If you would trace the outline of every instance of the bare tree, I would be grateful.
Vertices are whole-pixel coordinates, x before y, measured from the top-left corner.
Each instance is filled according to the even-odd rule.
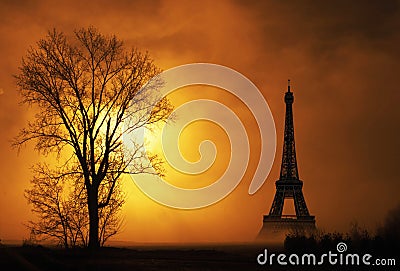
[[[54,178],[46,167],[39,165],[35,170],[36,176],[31,180],[32,188],[26,191],[25,195],[29,203],[33,205],[32,211],[40,217],[38,223],[30,222],[28,226],[31,230],[31,234],[38,236],[45,236],[52,239],[58,240],[60,244],[67,248],[75,243],[68,230],[68,212],[73,209],[66,208],[68,204],[63,197],[63,185],[61,184],[62,178]]]
[[[16,138],[14,145],[19,146],[30,140],[34,140],[38,151],[45,155],[56,153],[59,160],[67,160],[59,163],[76,164],[78,168],[65,172],[66,175],[82,175],[81,181],[84,188],[89,221],[89,247],[95,248],[100,246],[100,221],[99,216],[104,214],[101,210],[110,204],[117,179],[124,173],[145,173],[152,166],[159,170],[161,166],[156,156],[150,157],[148,164],[142,159],[144,154],[140,145],[136,144],[130,155],[124,155],[122,140],[123,134],[156,122],[165,121],[172,110],[172,106],[167,99],[159,99],[157,90],[164,83],[159,81],[151,85],[144,84],[160,72],[147,54],[143,54],[136,49],[127,50],[121,41],[114,36],[104,36],[93,28],[77,30],[72,39],[68,39],[64,34],[55,30],[49,32],[46,38],[39,41],[36,47],[30,48],[22,61],[20,72],[16,77],[23,103],[35,106],[37,111],[34,119]]]

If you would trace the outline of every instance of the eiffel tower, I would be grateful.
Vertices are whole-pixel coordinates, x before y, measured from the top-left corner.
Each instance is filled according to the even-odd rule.
[[[263,222],[263,226],[259,234],[257,239],[269,238],[271,235],[280,231],[288,231],[292,230],[297,231],[307,231],[315,229],[315,217],[310,215],[306,204],[302,190],[303,186],[303,182],[299,178],[296,155],[294,133],[293,114],[292,105],[294,101],[293,92],[290,91],[290,80],[288,80],[288,90],[285,94],[286,114],[285,119],[284,140],[280,178],[275,182],[276,188],[275,196],[269,214],[264,216]],[[286,198],[290,198],[293,199],[295,210],[295,215],[284,215],[282,214],[284,203]]]

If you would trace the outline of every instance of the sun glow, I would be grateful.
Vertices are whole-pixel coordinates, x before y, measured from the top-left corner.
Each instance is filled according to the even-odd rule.
[[[163,161],[164,173],[164,180],[169,183],[175,186],[188,189],[195,189],[205,187],[212,184],[224,173],[228,166],[231,155],[231,147],[229,137],[224,129],[216,123],[206,120],[197,120],[188,124],[180,131],[180,135],[178,141],[180,153],[183,159],[190,163],[195,163],[202,159],[210,161],[210,165],[204,172],[200,172],[196,174],[189,174],[179,170],[179,165],[171,165],[166,158],[163,151],[162,132],[166,125],[170,125],[173,127],[180,127],[179,122],[181,121],[178,114],[171,123],[160,123],[150,126],[151,132],[146,134],[146,149],[150,155],[156,155]],[[176,108],[191,100],[202,99],[211,99],[217,101],[226,105],[241,118],[243,123],[246,125],[247,119],[252,116],[248,109],[241,103],[239,99],[224,90],[215,87],[205,86],[192,86],[178,89],[171,93],[168,98],[174,106]],[[216,157],[212,162],[213,154],[210,150],[201,152],[204,143],[211,143],[215,146]],[[170,137],[166,134],[164,140],[164,145],[176,144],[175,137]]]
[[[221,241],[227,238],[232,240],[248,238],[253,229],[247,230],[244,235],[236,235],[233,229],[224,229],[225,235],[221,235],[218,231],[209,231],[205,232],[201,230],[204,226],[220,225],[222,211],[236,226],[255,217],[250,217],[253,211],[261,208],[260,202],[265,202],[265,195],[258,193],[252,196],[248,196],[248,188],[255,171],[260,154],[260,136],[257,124],[250,110],[235,96],[222,89],[208,86],[191,86],[178,89],[171,93],[168,97],[175,108],[189,101],[199,99],[208,99],[217,101],[229,107],[241,120],[248,134],[250,133],[250,162],[242,181],[234,191],[225,198],[217,203],[208,207],[194,210],[182,210],[170,208],[157,203],[144,194],[129,178],[124,178],[124,188],[128,195],[128,199],[124,211],[129,226],[121,236],[136,236],[135,240],[139,241],[143,240],[159,242],[160,240],[177,242],[190,240],[193,242],[210,240]],[[162,130],[166,124],[161,122],[150,126],[151,131],[146,133],[145,146],[149,155],[157,154],[163,162],[164,172],[163,180],[174,186],[189,189],[203,188],[214,183],[226,171],[231,155],[231,148],[229,138],[224,129],[218,125],[209,121],[200,120],[192,122],[182,129],[178,142],[182,157],[189,162],[197,162],[201,157],[200,150],[201,142],[208,140],[214,144],[216,155],[215,160],[206,171],[198,174],[186,174],[178,171],[168,163],[163,153],[162,142]],[[191,233],[186,237],[179,234],[176,225],[184,225],[193,223],[199,225],[198,229]],[[238,216],[231,212],[226,213],[227,208],[231,210],[242,208],[242,215]],[[164,144],[176,143],[176,139],[166,136]],[[174,128],[179,126],[179,115],[171,124]],[[212,158],[212,153],[203,152],[203,159]],[[257,222],[253,227],[258,228]],[[175,165],[178,169],[180,165]],[[153,227],[154,222],[157,226]]]

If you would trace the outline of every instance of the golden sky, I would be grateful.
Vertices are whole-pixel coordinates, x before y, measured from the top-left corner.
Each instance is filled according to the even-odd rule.
[[[326,230],[346,230],[352,220],[371,228],[380,223],[388,211],[400,203],[398,193],[400,186],[398,173],[400,116],[398,82],[400,53],[398,49],[400,42],[399,1],[303,1],[93,1],[89,3],[79,1],[0,1],[0,144],[1,152],[0,173],[0,239],[21,239],[28,236],[23,224],[32,217],[23,193],[31,178],[30,167],[39,158],[29,145],[18,153],[10,147],[10,141],[35,113],[24,106],[20,106],[13,75],[17,73],[20,62],[27,49],[54,27],[70,35],[74,29],[93,25],[105,34],[115,34],[129,46],[135,46],[148,51],[162,70],[192,62],[209,62],[227,66],[238,71],[254,82],[269,103],[277,129],[277,150],[275,163],[266,183],[255,195],[249,196],[247,192],[258,158],[251,155],[251,163],[242,182],[232,194],[217,204],[197,210],[185,211],[168,208],[149,200],[128,178],[125,183],[128,200],[124,211],[125,223],[124,230],[116,239],[143,242],[249,241],[256,235],[262,223],[262,215],[269,211],[275,190],[274,182],[278,177],[282,149],[284,110],[283,100],[287,79],[291,79],[295,97],[294,112],[297,154],[300,178],[304,181],[304,192],[309,210],[317,218],[317,226]],[[250,132],[254,127],[253,121],[234,99],[226,98],[226,102],[242,111]],[[201,95],[217,99],[226,94],[210,89],[204,89]],[[224,136],[215,126],[211,138],[223,140]],[[191,153],[189,144],[182,147],[189,156],[197,151],[197,141]],[[190,129],[204,130],[204,123],[199,123]],[[220,156],[215,176],[224,164]],[[189,89],[185,97],[196,97]],[[201,180],[201,186],[208,183],[208,177]],[[256,139],[250,143],[256,149],[258,143]]]

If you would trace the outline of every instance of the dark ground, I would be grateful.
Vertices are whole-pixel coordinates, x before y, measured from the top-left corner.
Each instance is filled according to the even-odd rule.
[[[307,268],[298,266],[280,266],[258,265],[256,259],[259,254],[263,252],[265,247],[261,245],[237,245],[215,246],[178,246],[142,247],[122,248],[106,247],[94,252],[83,249],[73,249],[69,250],[36,246],[4,246],[0,246],[0,270],[27,270],[31,271],[44,270],[54,270],[58,271],[71,270],[123,270],[162,270],[166,271],[173,270],[205,270],[309,270],[400,270],[398,262],[396,267],[388,267],[380,269],[370,267],[362,269],[360,265],[349,267],[341,266],[308,266]],[[282,248],[267,246],[269,252],[279,253]]]
[[[206,247],[153,247],[131,248],[115,248],[107,247],[95,252],[91,252],[83,249],[77,249],[69,250],[53,248],[39,247],[32,247],[2,246],[0,249],[0,270],[55,270],[59,271],[68,270],[177,270],[262,270],[257,266],[256,258],[260,250],[255,247],[245,246],[223,247],[216,248]]]

